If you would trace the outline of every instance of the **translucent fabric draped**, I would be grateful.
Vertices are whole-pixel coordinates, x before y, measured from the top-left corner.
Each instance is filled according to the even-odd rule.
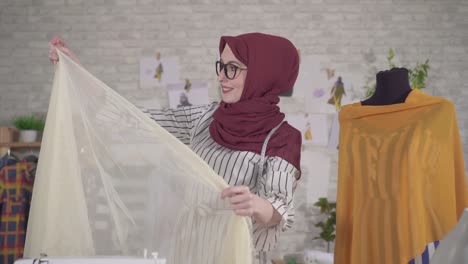
[[[221,263],[244,264],[252,262],[252,250],[249,219],[235,216],[226,201],[220,199],[220,191],[228,185],[201,159],[186,146],[129,102],[58,50],[60,61],[57,65],[38,165],[26,238],[25,257],[36,257],[43,252],[50,257],[61,256],[87,257],[104,255],[141,256],[146,248],[150,252],[156,251],[171,264],[198,264]]]

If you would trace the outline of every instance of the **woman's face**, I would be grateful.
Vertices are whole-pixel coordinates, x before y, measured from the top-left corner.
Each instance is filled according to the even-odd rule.
[[[221,55],[220,62],[217,63],[218,71],[218,78],[220,85],[222,100],[226,103],[235,103],[239,101],[241,97],[244,87],[245,80],[247,75],[247,67],[238,60],[234,55],[227,43]],[[226,77],[226,70],[228,75]]]

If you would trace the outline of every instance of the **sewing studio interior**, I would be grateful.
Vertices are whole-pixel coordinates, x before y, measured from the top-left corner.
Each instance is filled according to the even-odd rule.
[[[0,0],[0,264],[468,264],[468,80],[468,0],[37,0]]]

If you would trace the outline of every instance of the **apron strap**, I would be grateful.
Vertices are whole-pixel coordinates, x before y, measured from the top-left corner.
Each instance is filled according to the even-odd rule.
[[[258,176],[262,178],[265,161],[266,152],[268,143],[271,137],[279,128],[284,122],[285,121],[283,121],[269,132],[269,133],[265,139],[265,140],[262,147],[261,156],[259,167],[259,172]]]
[[[259,166],[258,177],[262,177],[265,163],[265,159],[267,147],[269,141],[271,137],[279,128],[284,122],[284,121],[278,125],[270,131],[265,140],[262,147],[260,163]],[[260,264],[267,264],[267,256],[266,251],[260,251],[259,254],[259,260]]]

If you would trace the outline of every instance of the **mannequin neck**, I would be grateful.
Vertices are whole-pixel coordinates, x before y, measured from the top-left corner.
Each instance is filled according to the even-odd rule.
[[[404,103],[407,97],[412,90],[409,83],[408,74],[408,70],[404,68],[392,68],[391,70],[383,71],[379,72],[376,76],[376,89],[374,94],[369,98],[361,102],[363,106],[364,105],[387,105],[400,103]]]

